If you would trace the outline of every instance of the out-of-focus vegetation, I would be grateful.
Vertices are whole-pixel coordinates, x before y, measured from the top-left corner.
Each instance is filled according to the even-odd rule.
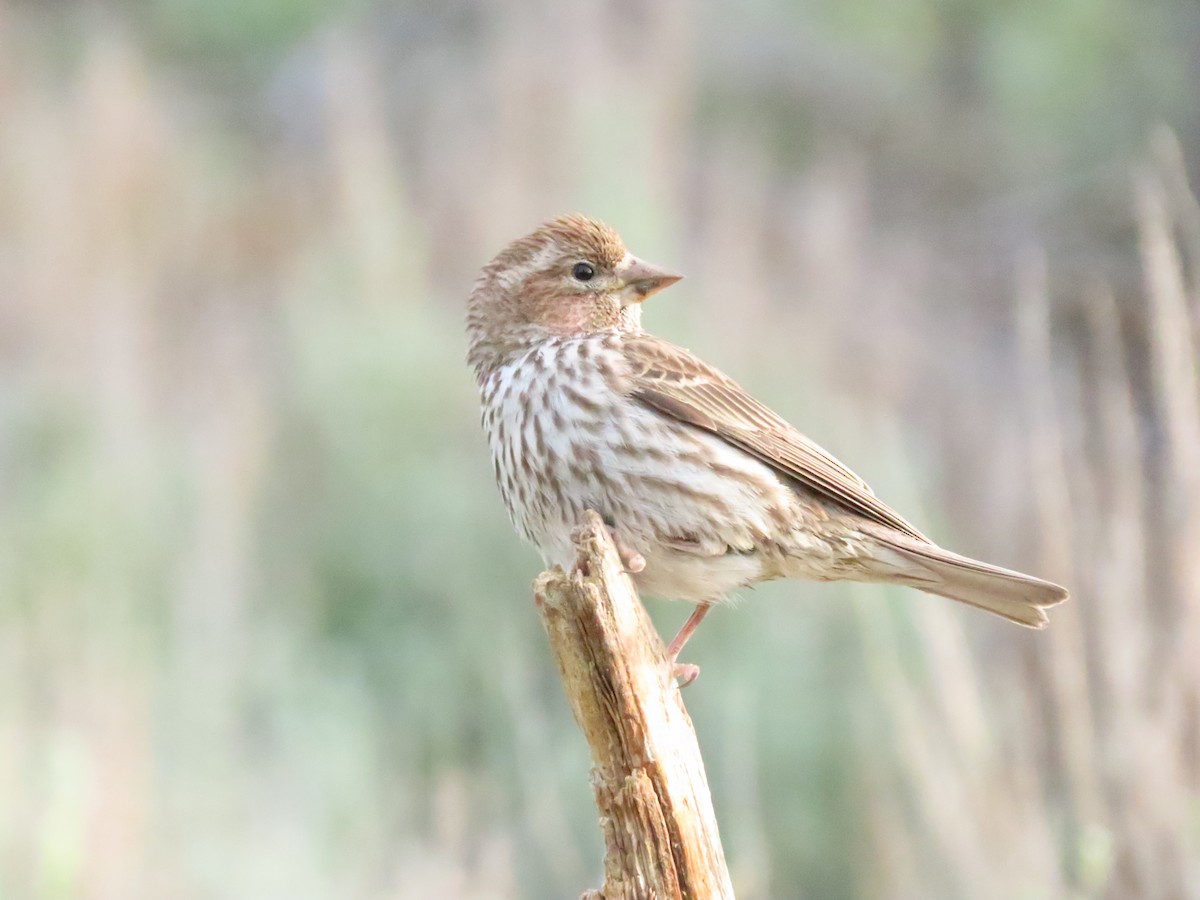
[[[511,533],[491,480],[460,328],[472,274],[504,242],[560,211],[584,210],[617,225],[637,252],[690,274],[647,310],[647,325],[722,366],[870,479],[879,492],[945,545],[1071,584],[1076,598],[1038,635],[908,591],[775,584],[710,617],[688,649],[705,674],[689,693],[740,898],[1180,897],[1200,895],[1197,736],[1200,731],[1200,401],[1197,394],[1200,212],[1184,173],[1200,164],[1200,6],[1183,0],[992,4],[980,0],[536,3],[130,0],[105,4],[0,1],[0,896],[7,898],[528,898],[573,896],[600,876],[584,744],[572,725],[528,595],[538,560]],[[650,601],[665,631],[687,610]]]

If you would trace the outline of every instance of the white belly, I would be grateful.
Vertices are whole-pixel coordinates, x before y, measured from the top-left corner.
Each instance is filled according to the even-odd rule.
[[[718,438],[664,416],[608,388],[603,369],[580,357],[578,340],[548,343],[509,367],[498,370],[483,388],[484,420],[498,482],[515,528],[537,547],[547,564],[569,568],[576,561],[571,536],[589,507],[604,516],[624,544],[646,557],[647,567],[636,577],[640,589],[657,596],[693,600],[714,600],[734,589],[765,577],[763,545],[794,512],[797,497],[769,468]]]

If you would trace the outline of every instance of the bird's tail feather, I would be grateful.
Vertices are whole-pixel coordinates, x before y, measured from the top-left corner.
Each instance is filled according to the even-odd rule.
[[[903,535],[874,532],[879,543],[875,561],[878,566],[880,579],[902,584],[968,604],[1000,616],[1023,626],[1038,629],[1044,628],[1048,622],[1044,609],[1057,605],[1069,597],[1065,588],[1044,580],[965,557]]]

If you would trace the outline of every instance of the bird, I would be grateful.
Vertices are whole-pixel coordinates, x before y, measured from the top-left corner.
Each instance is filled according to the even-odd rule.
[[[545,564],[571,570],[576,552],[573,539],[588,509],[600,514],[640,594],[692,602],[696,606],[666,650],[674,672],[685,685],[699,674],[698,666],[678,663],[679,653],[709,610],[739,589],[780,578],[900,584],[967,604],[1034,630],[1047,626],[1046,609],[1067,600],[1068,591],[1057,584],[944,550],[881,500],[865,481],[723,373],[680,346],[642,330],[642,302],[682,279],[681,275],[632,255],[616,231],[596,219],[574,213],[554,219],[504,247],[479,273],[466,304],[467,359],[479,388],[482,425],[500,492],[515,530],[539,551]]]

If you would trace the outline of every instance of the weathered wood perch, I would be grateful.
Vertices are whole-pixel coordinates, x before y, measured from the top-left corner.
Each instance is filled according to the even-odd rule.
[[[584,894],[584,900],[732,900],[733,894],[695,732],[673,678],[662,641],[647,614],[600,517],[591,512],[578,540],[579,560],[571,574],[557,569],[543,573],[534,583],[535,598],[576,719],[590,746],[593,760],[592,781],[606,847],[604,887]]]

